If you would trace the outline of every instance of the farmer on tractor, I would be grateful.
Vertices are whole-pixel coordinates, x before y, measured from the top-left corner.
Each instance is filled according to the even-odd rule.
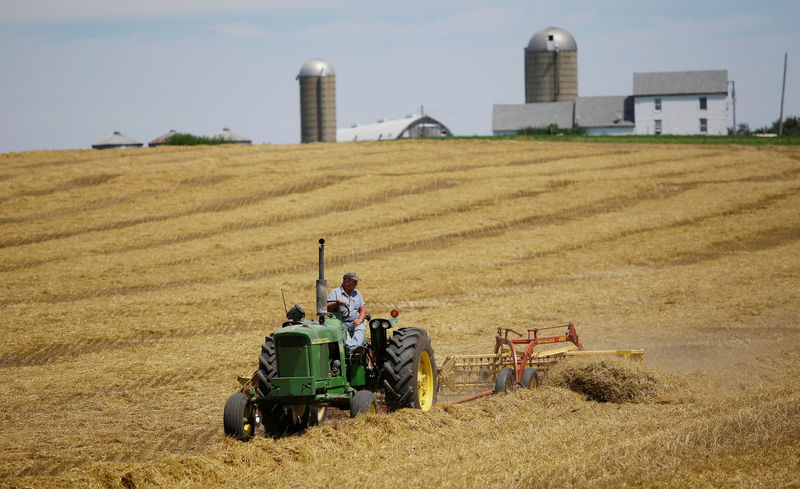
[[[346,272],[343,276],[343,280],[341,286],[331,291],[327,299],[327,310],[331,312],[337,312],[348,332],[348,337],[344,340],[345,349],[352,350],[363,345],[366,331],[366,326],[364,323],[366,316],[365,302],[361,294],[356,288],[359,278],[354,272]]]

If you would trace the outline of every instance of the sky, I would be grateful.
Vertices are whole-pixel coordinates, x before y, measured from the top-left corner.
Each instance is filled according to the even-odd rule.
[[[780,116],[784,55],[788,53],[784,117],[800,114],[800,0],[740,1],[563,0],[554,2],[446,0],[405,0],[401,2],[346,0],[0,0],[0,152],[87,148],[117,130],[145,144],[170,130],[209,136],[226,126],[256,143],[295,144],[300,142],[299,84],[295,78],[304,62],[319,57],[332,64],[336,74],[338,128],[401,117],[422,111],[445,124],[456,135],[491,135],[492,105],[524,103],[524,48],[533,34],[551,25],[570,31],[578,45],[578,96],[632,95],[633,73],[725,69],[736,88],[736,123],[748,123],[753,129],[771,124]]]

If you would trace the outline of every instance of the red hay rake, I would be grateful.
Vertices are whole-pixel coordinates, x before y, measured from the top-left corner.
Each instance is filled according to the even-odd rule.
[[[510,328],[498,328],[495,340],[494,354],[488,355],[456,355],[447,357],[437,370],[438,388],[447,390],[456,395],[474,391],[494,381],[495,388],[456,399],[453,403],[461,403],[497,393],[520,388],[533,389],[537,387],[539,382],[538,371],[544,371],[553,363],[568,356],[589,355],[612,355],[626,357],[641,361],[645,350],[618,350],[586,351],[580,341],[574,325],[570,324],[528,329],[526,336]],[[569,345],[546,349],[536,349],[536,346],[570,342]],[[547,336],[540,336],[540,331],[563,330],[561,335]],[[510,333],[517,337],[509,337]]]

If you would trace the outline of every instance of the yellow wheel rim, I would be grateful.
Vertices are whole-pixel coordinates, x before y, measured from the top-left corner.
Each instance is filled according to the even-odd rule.
[[[422,411],[426,411],[430,410],[433,404],[434,392],[434,374],[431,360],[427,352],[423,350],[419,360],[417,380],[417,389],[420,407]]]
[[[320,407],[318,407],[317,414],[317,421],[318,423],[322,422],[323,419],[325,415],[326,409],[325,405]]]
[[[296,418],[303,418],[301,417],[305,414],[307,407],[307,405],[303,404],[295,404],[297,405],[292,405],[291,410],[292,408],[293,413]]]

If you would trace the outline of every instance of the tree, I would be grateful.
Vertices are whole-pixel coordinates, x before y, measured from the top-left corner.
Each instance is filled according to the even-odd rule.
[[[783,126],[783,136],[800,136],[800,117],[796,116],[789,116],[784,119]],[[771,126],[759,128],[756,132],[765,132],[778,134],[779,130],[779,120],[775,120]]]

